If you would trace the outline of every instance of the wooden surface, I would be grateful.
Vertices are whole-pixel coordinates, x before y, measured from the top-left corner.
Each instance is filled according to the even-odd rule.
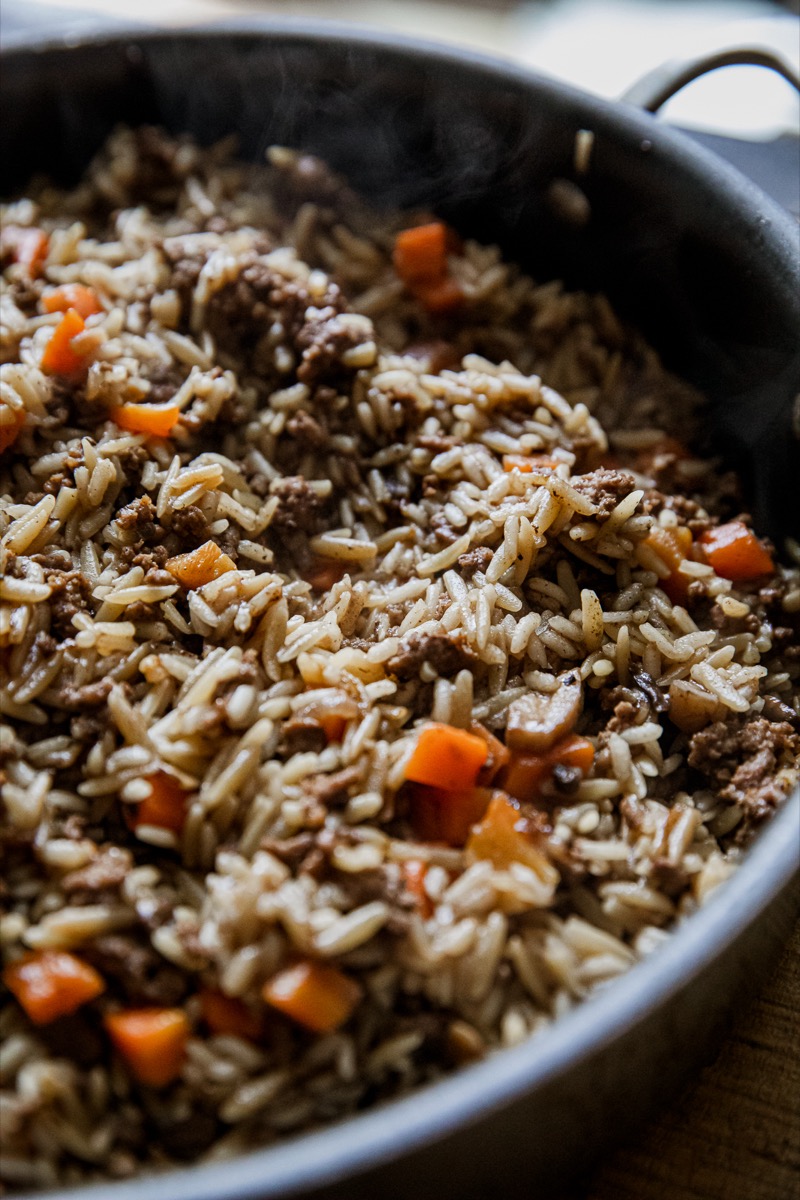
[[[797,1200],[800,1196],[800,927],[798,923],[776,971],[757,1000],[746,1005],[716,1059],[658,1119],[649,1124],[633,1143],[623,1148],[597,1169],[587,1187],[572,1195],[568,1200]]]

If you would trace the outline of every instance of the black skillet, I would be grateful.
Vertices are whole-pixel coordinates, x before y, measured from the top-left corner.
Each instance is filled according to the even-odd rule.
[[[644,331],[672,367],[706,390],[711,400],[708,437],[744,477],[758,528],[778,541],[800,528],[797,391],[800,386],[800,250],[797,226],[751,184],[722,162],[628,105],[604,102],[514,66],[473,54],[330,26],[259,21],[232,31],[118,36],[58,45],[32,44],[3,52],[1,77],[3,190],[11,193],[39,170],[74,181],[115,124],[153,122],[211,141],[236,130],[243,154],[258,158],[271,142],[301,147],[324,156],[379,205],[430,205],[465,234],[496,243],[539,278],[562,277],[569,286],[601,290]],[[712,1052],[731,1013],[766,976],[796,913],[800,796],[797,791],[755,843],[741,868],[664,948],[536,1039],[404,1099],[324,1131],[223,1163],[81,1190],[87,1200],[213,1200],[292,1196],[395,1200],[538,1196],[576,1174],[657,1106]],[[553,179],[577,181],[591,204],[591,220],[576,227],[550,201]],[[595,133],[589,171],[578,179],[574,172],[574,137],[581,128]]]

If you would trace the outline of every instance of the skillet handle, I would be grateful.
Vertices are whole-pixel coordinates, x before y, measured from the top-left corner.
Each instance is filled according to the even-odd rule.
[[[622,100],[655,114],[674,95],[694,80],[719,68],[734,65],[763,66],[779,74],[800,92],[800,78],[790,63],[772,50],[750,47],[742,47],[713,52],[688,60],[680,59],[672,60],[657,67],[633,84],[622,96]]]

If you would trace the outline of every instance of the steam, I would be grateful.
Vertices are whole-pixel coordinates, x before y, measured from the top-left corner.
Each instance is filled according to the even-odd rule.
[[[710,393],[721,448],[754,468],[756,514],[776,532],[798,519],[783,502],[800,469],[791,427],[791,405],[800,371],[797,341],[798,295],[794,239],[772,229],[775,216],[758,217],[759,200],[657,128],[563,89],[531,86],[515,70],[475,66],[467,54],[436,55],[404,46],[377,48],[356,34],[326,38],[213,31],[202,35],[168,34],[139,40],[122,38],[54,53],[24,52],[8,56],[2,71],[3,111],[15,114],[0,130],[8,191],[44,169],[64,182],[75,181],[116,124],[162,124],[172,133],[190,132],[205,145],[237,132],[243,156],[259,162],[272,143],[303,150],[323,158],[378,208],[431,208],[465,234],[499,246],[538,279],[562,278],[568,286],[603,292],[661,351],[667,364]],[[576,177],[575,138],[581,128],[594,133],[590,171]],[[552,188],[553,180],[578,180],[585,205],[573,186]]]

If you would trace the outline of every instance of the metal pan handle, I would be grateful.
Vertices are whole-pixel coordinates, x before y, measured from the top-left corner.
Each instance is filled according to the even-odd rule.
[[[660,65],[633,84],[622,96],[622,100],[655,114],[669,99],[694,80],[719,68],[736,65],[762,66],[776,72],[800,92],[800,78],[791,64],[778,54],[770,50],[750,47],[742,47],[708,53],[692,59],[676,59]]]

